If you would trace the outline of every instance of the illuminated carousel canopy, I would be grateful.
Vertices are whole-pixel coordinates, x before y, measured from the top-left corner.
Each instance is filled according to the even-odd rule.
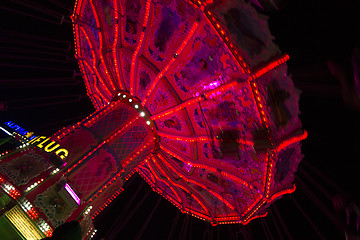
[[[301,130],[301,123],[299,119],[299,91],[295,89],[285,63],[290,58],[278,49],[268,28],[266,17],[257,13],[251,5],[243,1],[147,1],[143,0],[125,1],[92,1],[78,0],[72,16],[76,47],[76,56],[86,84],[88,95],[99,112],[113,101],[128,101],[135,99],[133,107],[140,106],[148,114],[146,123],[156,130],[156,146],[148,156],[142,155],[143,160],[135,169],[150,184],[153,189],[171,202],[182,211],[214,224],[233,223],[239,222],[245,224],[254,218],[266,215],[266,208],[276,199],[295,190],[294,175],[302,157],[299,141],[305,138],[307,133]]]

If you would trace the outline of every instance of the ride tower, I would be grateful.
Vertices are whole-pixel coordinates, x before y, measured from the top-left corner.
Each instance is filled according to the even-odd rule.
[[[266,216],[268,206],[283,195],[295,191],[294,175],[302,158],[300,140],[306,138],[307,133],[301,129],[298,104],[300,92],[294,87],[285,62],[290,58],[287,54],[282,54],[273,41],[265,19],[246,1],[163,1],[138,0],[132,1],[104,0],[77,0],[72,17],[75,40],[75,52],[85,83],[88,95],[97,111],[80,122],[62,129],[50,137],[39,136],[31,140],[28,147],[7,154],[0,159],[0,186],[12,197],[31,220],[33,230],[50,237],[53,229],[67,221],[80,220],[83,231],[83,238],[92,236],[92,221],[122,190],[123,184],[134,172],[138,172],[150,185],[153,189],[171,202],[183,212],[214,224],[247,223],[255,218]]]

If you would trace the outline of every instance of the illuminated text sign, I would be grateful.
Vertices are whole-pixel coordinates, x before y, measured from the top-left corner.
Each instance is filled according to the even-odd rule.
[[[34,136],[32,132],[29,132],[24,129],[18,125],[12,122],[13,121],[9,121],[5,123],[4,124],[12,129],[16,132],[30,139],[31,140],[35,138],[37,136]]]
[[[55,154],[61,158],[61,159],[65,159],[68,155],[68,150],[64,149],[65,148],[60,148],[60,144],[56,143],[55,141],[51,141],[51,139],[45,136],[39,136],[30,141],[29,144],[34,144],[38,143],[36,146],[42,149],[47,152],[51,152],[55,151]]]

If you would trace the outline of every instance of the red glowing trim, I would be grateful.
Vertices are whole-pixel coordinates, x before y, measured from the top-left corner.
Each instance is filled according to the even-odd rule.
[[[147,1],[146,2],[145,11],[145,15],[143,25],[142,25],[144,30],[141,33],[141,35],[139,39],[138,44],[134,53],[131,64],[130,81],[130,94],[134,96],[135,95],[134,90],[135,92],[135,85],[134,80],[136,73],[135,74],[135,69],[136,61],[138,57],[140,49],[141,49],[142,45],[145,35],[145,29],[147,25],[148,21],[148,17],[150,12],[150,5],[151,1],[149,0]]]
[[[172,176],[166,173],[165,173],[162,166],[160,166],[160,162],[155,161],[156,157],[159,157],[162,161],[162,163],[164,163],[169,167],[171,168],[169,164],[159,153],[158,155],[152,158],[157,167],[162,173],[172,184],[181,188],[192,195],[195,199],[201,205],[204,210],[210,214],[210,212],[203,202],[202,198],[199,196],[200,197],[196,197],[197,194],[196,193],[192,193],[190,192],[181,185],[176,184],[174,179],[171,180],[169,176]],[[184,180],[180,174],[176,171],[173,171]]]
[[[175,57],[169,61],[169,62],[161,71],[156,78],[155,78],[150,87],[147,91],[145,95],[145,97],[142,103],[143,106],[145,106],[148,99],[150,95],[153,91],[155,87],[158,82],[165,74],[171,66],[175,60]],[[184,40],[181,45],[178,49],[175,54],[180,55],[185,47],[187,46],[188,42],[191,38],[197,29],[199,24],[196,21],[193,26],[191,28],[189,33]]]
[[[34,208],[33,206],[30,210],[26,211],[27,215],[33,220],[35,220],[39,218],[39,216],[37,212]]]
[[[13,185],[5,181],[5,180],[0,174],[0,185],[3,190],[15,200],[22,196],[21,195],[20,191],[16,189]]]
[[[174,112],[176,112],[180,110],[185,108],[185,107],[200,101],[202,100],[202,97],[199,96],[199,97],[194,98],[183,102],[175,107],[169,109],[159,113],[152,116],[151,115],[151,120],[155,120],[161,118],[170,114]]]
[[[113,91],[115,91],[116,90],[114,85],[113,84],[112,79],[109,74],[107,69],[106,66],[105,62],[103,58],[103,50],[102,52],[103,46],[103,33],[104,31],[101,24],[100,23],[99,19],[98,14],[94,6],[93,1],[90,1],[90,4],[92,8],[93,14],[95,18],[96,24],[98,29],[100,29],[99,32],[100,37],[99,38],[99,54],[100,60],[105,71],[105,76],[106,76],[108,81],[106,82],[109,82]],[[112,94],[111,95],[112,97]]]
[[[95,49],[92,44],[90,40],[90,38],[83,27],[79,26],[81,27],[79,27],[81,31],[84,35],[90,47],[92,56],[93,56],[93,68],[88,68],[90,69],[94,69],[97,76],[103,88],[109,96],[110,98],[112,95],[112,94],[102,79],[104,79],[100,75],[97,69],[99,69],[96,66],[96,55],[94,49]]]
[[[102,211],[118,196],[123,190],[124,189],[120,189],[120,191],[117,191],[109,198],[108,199],[104,204],[100,207],[99,208],[92,216],[92,220],[93,219]]]
[[[267,171],[266,184],[266,188],[265,195],[267,199],[269,196],[270,189],[271,185],[271,181],[273,173],[274,170],[272,169],[276,166],[272,163],[274,162],[273,158],[273,154],[270,154],[270,155],[268,159]]]
[[[113,1],[114,10],[115,14],[114,15],[115,21],[115,26],[114,43],[112,49],[114,64],[115,71],[118,81],[117,81],[119,85],[120,89],[124,90],[124,86],[122,82],[122,78],[121,78],[117,62],[118,62],[117,52],[117,48],[116,48],[118,40],[119,23],[118,22],[118,1],[116,0]],[[121,8],[121,3],[120,6]],[[122,8],[121,11],[122,13]]]
[[[274,194],[269,198],[268,198],[267,202],[271,203],[269,202],[271,202],[280,196],[287,194],[289,194],[293,193],[296,189],[295,183],[292,188],[283,190],[278,192]]]
[[[255,72],[255,73],[250,76],[250,80],[253,80],[258,78],[268,72],[284,63],[290,59],[289,55],[287,54],[285,54],[285,55],[278,59],[272,61],[268,64]]]
[[[101,116],[102,116],[103,111],[107,112],[109,107],[110,108],[111,108],[118,103],[120,103],[120,101],[118,102],[113,102],[109,105],[108,105],[104,108],[100,110],[98,110],[94,112],[80,122],[78,122],[74,125],[69,128],[73,128],[71,130],[69,129],[65,130],[65,126],[63,129],[63,131],[61,129],[56,133],[51,136],[51,139],[56,139],[56,137],[59,141],[61,139],[73,130],[74,130],[84,125],[84,126],[89,127],[95,122],[93,118],[98,118]],[[65,163],[64,163],[65,165],[67,164]]]
[[[193,167],[201,169],[205,169],[213,173],[219,174],[219,170],[221,170],[221,175],[239,184],[243,185],[252,189],[255,189],[253,185],[249,183],[242,179],[241,178],[229,173],[225,170],[223,169],[217,168],[210,166],[206,163],[204,163],[198,160],[199,161],[194,162],[189,159],[188,160],[184,160],[184,158],[178,154],[162,145],[160,145],[160,148],[167,153],[175,157],[181,161],[185,163],[191,163]]]
[[[145,35],[145,27],[147,26],[149,13],[150,13],[150,2],[152,1],[146,1],[145,11],[145,15],[143,25],[144,30],[143,31],[140,36],[139,41],[133,56],[131,64],[130,81],[130,93],[131,95],[135,95],[134,90],[136,86],[135,85],[134,80],[136,73],[135,74],[135,69],[136,61],[138,57],[140,49],[141,49],[142,45]]]
[[[205,221],[209,221],[212,219],[207,216],[197,211],[193,210],[190,209],[182,205],[181,206],[181,202],[178,202],[169,195],[168,194],[164,195],[165,193],[165,192],[158,190],[160,189],[154,188],[151,184],[151,182],[144,173],[140,172],[139,172],[142,177],[149,183],[153,191],[156,192],[166,199],[168,200],[183,213],[187,213],[195,217]],[[180,188],[182,188],[181,184],[179,187]],[[184,191],[188,192],[185,188]],[[193,214],[193,212],[196,212],[196,214]],[[175,184],[176,186],[178,185],[176,184]]]
[[[292,137],[292,138],[282,141],[284,142],[279,143],[277,147],[276,146],[276,151],[279,152],[283,149],[292,144],[298,142],[307,138],[308,134],[308,133],[305,129],[304,131],[301,135]]]
[[[103,116],[111,110],[121,104],[121,101],[115,101],[117,102],[113,102],[100,110],[97,111],[88,117],[91,119],[84,123],[84,126],[89,128],[90,127],[97,121],[98,121],[99,118]],[[86,119],[88,119],[87,117]]]
[[[94,201],[106,188],[110,187],[111,184],[115,183],[124,172],[124,170],[122,170],[113,177],[100,189],[89,199],[90,202]],[[115,199],[117,195],[121,193],[124,189],[122,188],[121,187],[119,192],[118,190],[115,195],[112,195],[112,198],[110,198],[111,201],[110,202],[114,199]],[[125,181],[126,181],[134,174],[136,170],[133,170],[129,175],[125,177]],[[144,161],[147,162],[147,161],[150,157],[149,155]]]
[[[16,200],[17,199],[21,196],[20,192],[16,189],[11,189],[9,192],[9,194],[12,198]]]
[[[155,179],[153,175],[145,166],[146,163],[148,163],[148,161],[149,160],[145,159],[146,160],[141,163],[140,164],[138,168],[139,168],[139,171],[137,171],[141,174],[143,173],[140,171],[140,167],[143,171],[147,172],[148,172],[148,173],[151,178],[151,181],[148,177],[144,177],[144,178],[151,186],[151,183],[155,184]]]
[[[168,200],[183,213],[187,213],[199,219],[206,221],[212,221],[213,219],[208,217],[208,216],[203,214],[199,212],[188,208],[181,204],[181,202],[178,202],[169,195],[168,194],[164,195],[165,192],[161,191],[156,188],[153,187],[152,184],[156,185],[155,184],[155,178],[152,183],[149,179],[143,172],[139,171],[140,175],[149,183],[153,191],[156,192],[166,199]],[[176,187],[177,186],[185,191],[189,193],[186,188],[185,190],[182,185],[180,185],[173,183]],[[153,171],[152,173],[150,169],[150,175],[151,177],[154,172]],[[150,160],[148,164],[152,164]],[[146,165],[151,169],[149,165]],[[199,199],[195,201],[200,201],[200,199]],[[145,170],[148,171],[148,169]]]
[[[212,15],[210,11],[204,12],[204,13],[208,22],[210,26],[212,26],[215,31],[219,37],[219,38],[223,39],[227,47],[230,51],[236,60],[236,61],[241,68],[241,70],[245,73],[249,74],[250,72],[250,68],[249,70],[248,66],[244,60],[240,55],[238,50],[236,49],[234,44],[231,42],[230,41],[229,37],[225,35],[225,31],[222,29],[220,25],[214,17],[211,17],[211,14]]]
[[[73,18],[77,15],[79,15],[82,3],[82,0],[78,1],[80,0],[76,0],[74,8],[74,12],[71,17]],[[80,1],[80,5],[79,3]]]
[[[210,210],[207,208],[202,197],[198,196],[198,194],[191,192],[183,186],[176,183],[175,184],[175,180],[171,180],[170,178],[167,179],[174,185],[182,189],[190,194],[199,204],[209,215],[211,214]],[[154,163],[156,164],[158,170],[159,169],[166,177],[171,176],[167,174],[161,169],[163,169],[155,159],[156,158],[152,158]],[[157,154],[156,157],[158,157],[163,160],[161,161],[164,163],[169,167],[170,167],[165,159],[159,154]],[[188,181],[186,180],[185,180],[175,169],[175,173],[183,179],[181,180]],[[189,209],[187,210],[191,212],[191,209]]]
[[[133,152],[135,152],[132,156],[125,160],[124,164],[121,166],[124,168],[134,159],[143,151],[151,144],[156,140],[156,137],[153,137],[152,139],[145,144],[143,144],[137,148],[138,149]]]
[[[255,145],[254,144],[253,141],[251,141],[247,140],[239,139],[236,141],[240,144],[251,146]]]
[[[134,91],[135,85],[134,86],[135,71],[135,67],[137,56],[139,52],[142,45],[143,40],[145,36],[145,32],[142,32],[139,41],[139,43],[134,53],[131,64],[130,81],[130,94],[133,95],[134,95]]]
[[[208,141],[208,137],[206,136],[199,136],[193,137],[179,136],[166,133],[158,132],[158,134],[159,136],[168,138],[174,140],[190,142],[203,141]]]
[[[219,194],[215,191],[209,188],[205,185],[199,182],[192,179],[191,180],[191,176],[188,176],[186,177],[178,171],[176,167],[174,167],[159,154],[157,156],[162,159],[164,163],[185,181],[188,182],[192,183],[192,184],[200,186],[200,187],[209,192],[217,198],[226,205],[232,210],[236,209],[234,207],[234,206]]]
[[[96,90],[97,93],[99,93],[102,99],[108,100],[97,87],[97,84],[96,83],[92,85]],[[87,68],[90,71],[91,75],[95,75],[92,70],[92,69],[86,61],[81,61]],[[87,78],[87,82],[86,82],[90,89],[91,84],[90,86],[89,82]],[[98,98],[99,102],[103,102],[101,101],[103,100],[99,99]],[[94,93],[92,96],[96,97],[96,96]],[[95,81],[96,81],[95,77],[94,80]]]
[[[265,213],[261,215],[257,215],[250,218],[245,221],[241,222],[245,225],[249,223],[249,222],[257,218],[262,218],[267,216],[268,212]]]
[[[80,33],[76,34],[76,32],[80,32],[78,25],[75,24],[75,19],[74,17],[72,18],[73,24],[73,34],[75,37],[75,56],[77,59],[81,59],[80,52],[80,50],[78,54],[78,49],[80,49],[79,44],[80,40],[79,39]],[[82,60],[81,61],[79,60],[78,62],[81,74],[84,77],[86,90],[88,94],[88,96],[92,96],[93,94],[93,92],[91,90],[89,83],[89,79],[84,69],[84,64]],[[95,107],[95,108],[99,109],[98,103],[91,97],[90,98],[91,102],[92,102]]]
[[[251,220],[249,220],[258,209],[262,206],[263,206],[266,201],[265,199],[260,200],[262,201],[256,202],[255,203],[255,204],[250,211],[246,214],[245,213],[246,217],[244,219],[244,221],[243,221],[245,224],[249,222]]]
[[[154,120],[159,119],[170,114],[178,111],[181,110],[187,106],[189,106],[193,104],[201,101],[205,99],[204,98],[200,96],[199,96],[187,100],[180,104],[174,107],[172,107],[168,109],[156,114],[151,117],[151,120]],[[209,97],[213,94],[220,91],[220,92],[225,91],[237,85],[237,81],[233,81],[217,88],[210,90],[204,93],[203,95],[205,98]]]
[[[91,151],[87,154],[81,159],[66,171],[65,174],[67,174],[80,164],[86,159],[94,153],[105,144],[109,142],[114,138],[117,136],[131,125],[137,120],[138,120],[139,116],[138,116],[134,118],[134,119],[127,123],[119,130],[110,137],[97,146]]]
[[[152,170],[156,170],[153,172],[157,175],[156,176],[157,181],[161,181],[169,187],[172,191],[176,197],[178,199],[176,199],[178,203],[181,203],[181,199],[178,194],[176,190],[171,186],[172,182],[170,179],[170,175],[164,172],[161,167],[157,167],[158,165],[155,160],[155,158],[154,156],[150,158],[153,161],[149,161],[149,168]],[[166,180],[160,178],[160,176],[158,176],[158,169],[166,179]],[[152,162],[156,163],[155,164],[155,166],[152,165]],[[154,183],[155,185],[155,180]],[[204,210],[206,210],[205,208]]]
[[[267,116],[263,110],[263,105],[264,105],[262,101],[261,96],[258,90],[257,83],[254,81],[250,82],[250,77],[248,80],[249,85],[250,84],[252,95],[254,99],[257,106],[258,111],[257,111],[259,115],[261,123],[267,128],[268,128],[267,122],[268,122]]]
[[[122,171],[117,174],[100,189],[89,199],[90,202],[94,201],[101,193],[105,191],[106,187],[107,188],[112,184],[117,181],[123,172],[124,171]],[[120,187],[120,192],[124,191],[122,190],[124,189]]]
[[[257,197],[251,205],[250,204],[246,210],[245,210],[243,215],[246,215],[250,213],[253,208],[254,210],[256,206],[260,203],[262,203],[259,201],[263,200],[263,199],[262,195],[261,197]]]

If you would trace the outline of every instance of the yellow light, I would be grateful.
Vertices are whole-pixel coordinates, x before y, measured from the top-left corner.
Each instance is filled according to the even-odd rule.
[[[25,212],[23,212],[20,206],[16,204],[16,206],[6,213],[5,215],[9,220],[24,237],[28,240],[33,240],[42,239],[44,236],[33,223],[28,217]]]

